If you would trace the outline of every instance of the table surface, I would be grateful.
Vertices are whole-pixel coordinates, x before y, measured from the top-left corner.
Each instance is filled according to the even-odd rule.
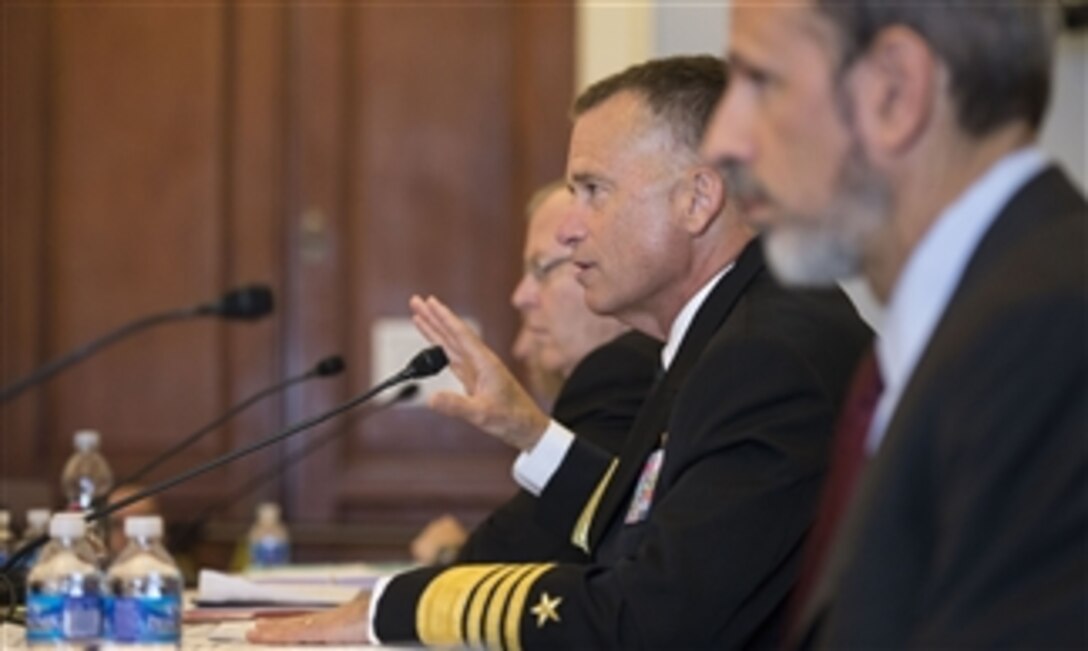
[[[321,645],[322,646],[304,645],[295,646],[283,645],[272,646],[251,644],[245,641],[245,633],[253,624],[248,621],[200,624],[185,624],[183,631],[182,649],[214,649],[218,651],[225,651],[235,649],[245,649],[249,651],[263,649],[283,651],[298,650],[342,651],[349,649],[385,649],[390,651],[421,648],[412,646],[365,645],[345,646]],[[0,649],[27,649],[24,632],[21,626],[5,623],[0,630]],[[128,651],[138,651],[142,648],[157,651],[161,651],[164,647],[158,646],[141,647],[127,645],[119,648]],[[107,643],[97,647],[104,651],[112,648]],[[49,650],[64,648],[51,646]]]

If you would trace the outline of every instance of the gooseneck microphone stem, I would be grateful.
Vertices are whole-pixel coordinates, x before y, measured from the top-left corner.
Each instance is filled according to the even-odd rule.
[[[185,549],[212,515],[228,507],[280,475],[286,470],[304,460],[319,449],[343,435],[349,429],[346,425],[325,433],[309,442],[302,448],[268,470],[252,478],[228,496],[204,508],[177,538],[176,543],[181,549]],[[418,393],[418,384],[406,385],[398,394],[363,414],[361,418],[366,419],[399,403],[410,398]],[[357,422],[353,419],[350,423]]]
[[[85,520],[89,522],[100,520],[125,507],[162,492],[179,484],[279,442],[301,431],[308,429],[339,415],[369,400],[386,389],[406,381],[431,376],[442,370],[448,362],[444,353],[438,346],[425,350],[415,356],[405,369],[361,394],[327,411],[291,426],[280,432],[241,449],[219,457],[166,480],[157,483],[120,500],[92,510],[85,515]],[[4,564],[0,571],[5,577],[23,559],[47,541],[49,535],[42,535],[18,549]]]
[[[140,318],[43,365],[28,375],[0,389],[0,405],[19,395],[27,389],[50,378],[59,372],[79,362],[100,350],[133,334],[163,323],[207,316],[215,316],[232,320],[256,320],[272,312],[274,303],[271,290],[264,285],[253,285],[236,289],[226,293],[215,303],[203,304],[192,307],[172,310]]]
[[[294,377],[261,390],[235,405],[222,415],[161,453],[142,467],[128,476],[116,482],[110,493],[120,486],[136,482],[164,463],[179,452],[189,447],[208,433],[216,429],[235,415],[268,396],[310,379],[316,375],[313,370],[305,374]]]
[[[0,403],[6,402],[31,387],[48,379],[62,370],[83,360],[99,350],[135,333],[163,323],[201,316],[197,308],[187,308],[153,315],[139,319],[122,327],[43,365],[30,374],[0,389]]]
[[[87,521],[99,520],[123,508],[176,486],[198,476],[277,443],[301,431],[311,428],[353,408],[403,380],[399,376],[395,376],[326,412],[298,423],[276,434],[245,447],[212,460],[168,479],[152,485],[127,497],[90,512],[86,517]]]
[[[170,478],[152,485],[129,496],[88,512],[84,519],[89,522],[97,521],[107,517],[111,514],[139,501],[160,493],[186,481],[277,443],[301,431],[308,429],[339,415],[372,398],[379,393],[409,378],[399,374],[377,385],[364,393],[349,400],[326,412],[298,423],[272,436],[268,437],[248,446],[222,456]],[[0,572],[6,574],[23,558],[48,541],[49,535],[41,535],[21,548],[7,560]]]

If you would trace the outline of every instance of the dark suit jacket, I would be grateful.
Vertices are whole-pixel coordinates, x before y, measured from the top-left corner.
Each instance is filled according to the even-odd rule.
[[[671,367],[649,396],[618,459],[578,438],[540,498],[538,515],[553,530],[571,532],[575,540],[587,522],[590,563],[461,565],[442,570],[422,570],[401,575],[389,582],[375,617],[377,632],[382,641],[419,640],[429,643],[485,643],[492,647],[538,649],[676,649],[769,646],[796,569],[800,541],[811,520],[835,412],[853,366],[870,335],[842,293],[803,294],[784,290],[765,271],[758,243],[752,243],[714,289],[697,314]],[[664,438],[664,459],[647,519],[631,524],[624,522],[633,488],[647,458]]]
[[[823,619],[822,641],[828,648],[1088,648],[1088,252],[1088,206],[1060,172],[1051,168],[1028,183],[1006,206],[978,246],[893,415],[882,446],[866,472],[833,553],[830,568],[807,610],[810,619]]]
[[[660,366],[660,342],[638,332],[628,332],[589,353],[574,369],[563,385],[552,410],[553,419],[593,444],[614,454],[619,452]],[[587,558],[584,552],[571,544],[568,536],[545,529],[535,522],[536,497],[522,490],[487,517],[471,534],[457,556],[456,562],[501,561],[505,562],[556,561],[586,562]]]

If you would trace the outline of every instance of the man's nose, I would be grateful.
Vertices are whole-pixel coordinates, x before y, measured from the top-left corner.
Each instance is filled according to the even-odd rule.
[[[535,304],[538,293],[538,284],[530,273],[525,273],[515,288],[511,296],[511,303],[514,308],[524,312]]]

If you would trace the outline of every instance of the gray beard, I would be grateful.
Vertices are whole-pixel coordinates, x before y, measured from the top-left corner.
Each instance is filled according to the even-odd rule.
[[[856,145],[848,155],[840,171],[834,205],[822,215],[802,217],[797,215],[785,220],[764,236],[764,250],[769,265],[779,281],[786,285],[806,287],[827,287],[862,274],[865,253],[875,238],[883,236],[885,224],[891,219],[892,192],[889,184],[866,159],[860,148]]]
[[[839,280],[858,276],[861,272],[861,256],[858,248],[844,241],[836,234],[824,229],[810,229],[791,225],[778,227],[763,237],[763,243],[766,259],[776,278],[785,285],[803,287],[831,287]]]

